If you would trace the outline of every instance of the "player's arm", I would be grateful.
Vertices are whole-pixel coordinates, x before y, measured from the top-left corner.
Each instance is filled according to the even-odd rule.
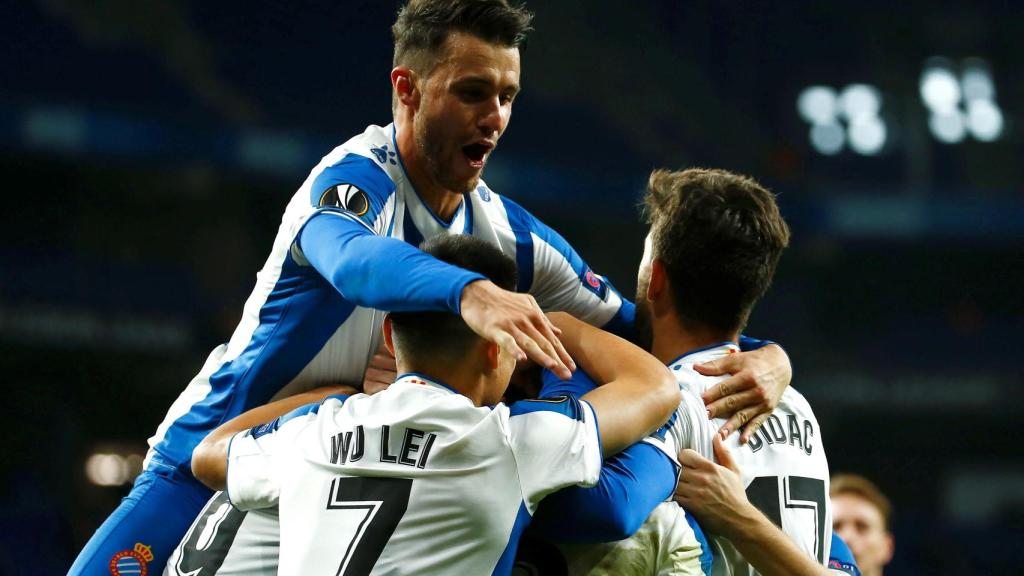
[[[349,386],[335,386],[319,388],[282,399],[250,410],[226,422],[211,432],[193,451],[191,465],[194,476],[204,484],[214,490],[225,490],[228,449],[231,438],[238,433],[272,421],[277,418],[305,405],[316,404],[333,395],[358,393],[355,389]]]
[[[608,456],[617,453],[655,430],[667,421],[681,400],[678,385],[666,367],[655,358],[636,346],[619,337],[588,325],[564,313],[550,314],[553,324],[560,329],[565,347],[578,363],[600,386],[582,397],[593,409],[597,419],[603,455]]]
[[[322,209],[308,220],[300,231],[296,241],[303,258],[350,302],[356,305],[390,311],[435,310],[460,314],[470,327],[481,336],[500,345],[520,359],[528,357],[566,378],[574,367],[551,326],[532,296],[503,290],[480,275],[443,262],[398,239],[376,235],[372,229],[351,213],[338,209]]]
[[[763,576],[828,576],[830,572],[801,551],[785,534],[748,501],[738,473],[738,468],[719,436],[714,437],[715,456],[722,465],[716,464],[691,450],[682,450],[679,459],[683,468],[675,495],[676,501],[696,517],[704,528],[728,538],[747,561]]]
[[[774,343],[743,337],[740,342],[744,352],[729,355],[711,362],[695,366],[696,371],[707,376],[730,375],[726,379],[705,391],[702,397],[712,418],[728,418],[727,422],[719,429],[724,438],[737,430],[741,431],[740,443],[746,443],[776,407],[792,377],[792,367],[789,359],[782,347]]]
[[[572,486],[549,495],[541,503],[530,525],[530,530],[550,540],[569,543],[609,542],[624,539],[636,532],[656,506],[671,495],[676,484],[677,466],[667,454],[649,443],[637,442],[619,453],[604,459],[597,484],[592,487]],[[546,371],[542,374],[543,382],[539,399],[563,396],[581,397],[598,387],[583,369],[578,369],[570,380],[564,382]]]

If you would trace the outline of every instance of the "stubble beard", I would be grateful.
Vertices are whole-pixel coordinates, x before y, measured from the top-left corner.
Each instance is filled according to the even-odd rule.
[[[426,125],[422,124],[415,126],[414,134],[416,143],[429,175],[436,183],[445,189],[459,193],[467,193],[475,189],[479,181],[479,175],[473,176],[468,182],[456,180],[454,176],[445,168],[443,159],[444,153],[443,139]]]

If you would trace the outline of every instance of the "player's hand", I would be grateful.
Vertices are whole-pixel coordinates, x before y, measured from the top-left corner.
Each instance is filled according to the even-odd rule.
[[[472,330],[482,337],[497,344],[510,353],[519,361],[529,358],[548,369],[563,379],[571,379],[571,371],[575,369],[575,365],[558,338],[558,329],[553,326],[531,295],[507,291],[488,281],[483,280],[470,283],[463,289],[461,303],[461,315]]]
[[[370,361],[364,373],[363,390],[366,394],[373,394],[389,387],[397,378],[397,368],[395,358],[388,350],[386,346],[382,343],[375,354]]]
[[[732,375],[705,391],[702,397],[711,418],[729,418],[718,432],[726,439],[732,432],[742,429],[740,443],[745,444],[771,414],[791,380],[792,368],[788,357],[779,345],[771,344],[754,351],[731,354],[708,363],[694,366],[695,371],[707,376]]]
[[[703,527],[713,532],[727,536],[751,514],[753,508],[746,495],[738,466],[725,446],[721,436],[715,435],[713,439],[715,457],[721,465],[712,462],[693,450],[687,449],[680,452],[679,459],[682,469],[674,495],[675,501],[695,516]]]

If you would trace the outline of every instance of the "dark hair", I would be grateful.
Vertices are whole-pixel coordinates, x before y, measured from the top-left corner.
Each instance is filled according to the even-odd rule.
[[[769,287],[778,261],[789,240],[789,229],[780,214],[773,195],[752,179],[722,170],[689,169],[675,172],[660,170],[651,174],[645,199],[647,217],[651,226],[654,255],[665,265],[677,311],[683,323],[694,322],[719,330],[730,332],[742,330],[754,305]]]
[[[398,11],[397,19],[392,29],[394,40],[394,65],[406,65],[423,74],[428,74],[439,51],[451,32],[459,31],[471,34],[492,44],[508,47],[518,47],[524,43],[533,15],[522,6],[511,6],[507,0],[411,0]]]
[[[478,341],[478,336],[468,327],[460,316],[447,312],[394,312],[390,314],[393,327],[393,336],[404,354],[418,358],[442,358],[456,360]],[[444,262],[481,274],[500,287],[509,290],[515,290],[517,279],[516,263],[493,245],[472,236],[464,235],[439,235],[421,244],[420,249]]]

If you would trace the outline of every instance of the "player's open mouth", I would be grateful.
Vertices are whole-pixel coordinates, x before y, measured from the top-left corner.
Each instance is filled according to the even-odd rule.
[[[470,166],[477,169],[483,168],[488,153],[493,149],[494,145],[488,142],[479,142],[467,145],[462,148],[464,154],[469,162]]]

